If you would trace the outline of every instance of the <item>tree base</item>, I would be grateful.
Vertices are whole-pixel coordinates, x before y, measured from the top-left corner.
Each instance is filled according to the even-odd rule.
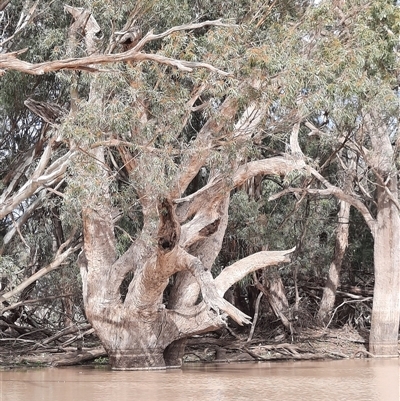
[[[399,356],[398,345],[396,344],[398,343],[394,344],[390,343],[392,344],[370,344],[369,346],[369,350],[372,355],[376,358],[394,358],[392,357],[398,358]]]
[[[109,352],[109,362],[113,370],[157,370],[166,369],[165,363],[163,355],[163,349],[159,348],[158,349],[136,350],[117,350]]]
[[[183,364],[182,360],[185,350],[186,342],[186,338],[172,342],[165,350],[164,353],[164,358],[167,368],[180,368]]]

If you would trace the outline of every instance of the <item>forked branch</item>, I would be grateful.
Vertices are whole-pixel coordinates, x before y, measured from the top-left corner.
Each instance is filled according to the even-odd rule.
[[[224,312],[240,325],[246,324],[250,324],[250,317],[245,314],[224,299],[222,295],[218,291],[214,280],[210,271],[204,267],[200,260],[192,255],[186,254],[186,264],[187,268],[194,276],[200,287],[203,298],[203,301],[209,308],[214,310],[218,315],[223,312]]]

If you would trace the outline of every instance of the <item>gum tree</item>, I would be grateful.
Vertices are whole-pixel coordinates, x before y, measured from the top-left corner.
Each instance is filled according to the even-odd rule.
[[[62,43],[46,60],[37,61],[17,47],[0,53],[0,70],[6,77],[10,70],[36,75],[57,73],[61,88],[69,89],[69,108],[56,119],[49,119],[50,104],[28,102],[28,106],[51,124],[52,132],[45,136],[47,147],[28,160],[37,160],[25,173],[26,181],[6,192],[2,216],[8,216],[18,204],[31,201],[45,190],[62,196],[65,220],[77,222],[82,215],[83,251],[79,257],[86,314],[108,352],[112,366],[117,369],[157,368],[180,365],[185,337],[224,327],[227,315],[242,325],[250,319],[222,297],[230,286],[252,271],[287,261],[291,250],[257,252],[224,268],[215,279],[210,271],[219,253],[226,228],[231,191],[255,176],[273,176],[286,186],[282,194],[296,192],[335,196],[360,210],[374,235],[376,279],[371,348],[378,355],[393,355],[397,340],[399,309],[397,255],[397,190],[391,127],[397,125],[396,102],[390,77],[395,65],[396,8],[388,2],[383,12],[379,2],[360,2],[350,5],[339,2],[305,2],[270,4],[239,2],[229,9],[225,3],[207,4],[208,9],[190,10],[184,1],[178,10],[168,2],[140,3],[126,2],[119,9],[111,2],[88,2],[64,8],[73,19]],[[347,193],[340,180],[331,184],[325,169],[337,153],[336,146],[347,147],[359,156],[359,166],[369,166],[376,188],[377,211],[370,210],[357,194]],[[306,157],[298,143],[305,133],[316,134],[335,151],[321,167],[317,163],[326,153]],[[62,261],[80,247],[78,226],[60,246],[49,269],[58,267]],[[211,19],[185,25],[186,19],[218,15],[224,10],[234,16],[238,26]],[[277,138],[287,143],[278,155]],[[155,15],[163,23],[158,24],[147,15]],[[377,108],[382,98],[389,107]],[[385,250],[392,256],[383,260]],[[165,23],[177,25],[167,30]],[[325,124],[320,117],[329,114]],[[357,188],[364,188],[360,177]]]
[[[345,2],[320,2],[318,7],[310,8],[305,16],[307,21],[299,28],[297,46],[302,46],[307,58],[298,57],[292,68],[305,72],[303,78],[303,93],[298,102],[298,115],[300,122],[293,130],[291,143],[292,151],[309,166],[309,178],[302,182],[303,188],[287,188],[282,193],[293,192],[325,196],[336,196],[343,206],[341,216],[345,215],[346,204],[356,208],[363,217],[374,239],[374,294],[369,345],[370,352],[377,356],[397,356],[400,309],[400,277],[399,260],[400,256],[399,239],[400,231],[398,191],[398,134],[399,114],[398,91],[398,35],[400,23],[399,7],[391,1],[377,2],[362,1],[352,4]],[[303,140],[307,136],[333,149],[325,158],[322,153],[313,162],[304,150],[311,141]],[[337,270],[328,279],[324,297],[335,292],[337,284]],[[343,234],[337,244],[336,250],[338,257],[344,251]],[[336,175],[329,174],[329,166],[335,166]],[[299,135],[303,139],[302,150],[299,145]]]
[[[0,55],[0,68],[3,74],[10,70],[39,75],[60,71],[72,71],[61,78],[70,80],[70,111],[61,115],[61,125],[54,119],[49,122],[53,128],[49,145],[40,157],[38,166],[17,193],[3,204],[5,217],[19,203],[48,188],[53,188],[66,177],[62,196],[82,212],[83,250],[79,257],[86,315],[109,354],[112,367],[116,369],[156,368],[180,364],[182,340],[189,336],[224,327],[227,315],[240,324],[249,323],[249,318],[222,297],[227,289],[252,271],[287,261],[292,250],[256,253],[227,267],[214,279],[211,268],[220,250],[227,223],[230,191],[255,175],[266,174],[283,175],[297,166],[297,162],[285,157],[248,161],[251,139],[260,134],[258,128],[266,112],[265,107],[243,97],[241,91],[259,91],[263,83],[258,79],[236,80],[223,70],[214,66],[219,60],[226,70],[232,61],[238,63],[240,56],[230,40],[236,29],[217,20],[176,26],[156,35],[151,31],[142,34],[135,21],[136,8],[120,31],[112,30],[107,46],[101,47],[100,26],[88,9],[66,6],[65,10],[73,16],[73,22],[68,31],[66,51],[70,58],[34,63],[22,59],[23,51],[9,51]],[[131,244],[121,249],[116,232],[118,219],[127,220],[135,207],[140,225],[130,233],[123,229]],[[60,246],[54,263],[40,272],[44,274],[62,264],[61,255],[76,251],[78,244],[65,251],[68,241]],[[46,119],[51,106],[30,101],[29,106]],[[194,190],[191,184],[200,173],[208,176],[207,184]],[[64,146],[64,153],[55,159],[54,143]],[[77,70],[87,72],[83,79]],[[15,291],[2,296],[12,296]]]

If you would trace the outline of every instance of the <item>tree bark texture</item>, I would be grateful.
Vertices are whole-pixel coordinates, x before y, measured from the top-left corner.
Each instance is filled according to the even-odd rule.
[[[369,343],[370,352],[377,356],[398,356],[398,338],[400,317],[400,221],[398,199],[399,195],[398,188],[398,171],[394,171],[394,153],[389,135],[389,128],[375,111],[365,116],[365,124],[368,129],[371,140],[372,152],[366,157],[375,174],[376,182],[375,199],[377,208],[375,229],[373,230],[374,244],[374,268],[375,276],[373,306],[371,320],[371,327]]]
[[[374,239],[374,255],[375,277],[373,305],[371,321],[371,327],[369,345],[369,351],[376,356],[391,356],[398,357],[398,342],[400,310],[400,226],[399,211],[388,195],[386,189],[377,187],[377,224]],[[387,186],[393,195],[397,197],[397,181],[396,177],[392,177]]]
[[[335,242],[335,246],[333,259],[329,267],[327,280],[324,288],[320,306],[318,311],[317,318],[321,323],[326,323],[329,319],[329,314],[333,309],[336,297],[336,292],[340,282],[340,273],[344,256],[348,245],[349,227],[350,205],[344,201],[339,201],[340,205],[340,209],[338,213],[338,223]]]

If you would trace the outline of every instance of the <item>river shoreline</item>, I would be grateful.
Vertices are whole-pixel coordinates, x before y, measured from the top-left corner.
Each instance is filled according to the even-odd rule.
[[[198,362],[207,363],[223,363],[261,361],[319,360],[367,358],[374,356],[368,352],[367,333],[361,334],[354,329],[346,326],[340,329],[307,329],[302,331],[301,335],[294,338],[282,337],[267,339],[259,336],[249,341],[245,338],[239,337],[210,335],[194,337],[188,340],[184,360],[185,365]],[[97,342],[93,341],[77,348],[72,346],[62,348],[55,346],[50,346],[34,349],[24,346],[19,349],[15,343],[13,347],[1,345],[0,350],[0,369],[11,369],[21,367],[55,367],[81,365],[108,365],[108,360],[106,352]]]

